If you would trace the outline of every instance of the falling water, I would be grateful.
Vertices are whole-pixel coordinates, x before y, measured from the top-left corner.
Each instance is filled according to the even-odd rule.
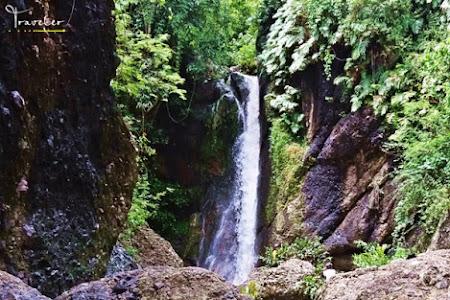
[[[254,267],[257,261],[256,244],[258,197],[258,192],[260,169],[260,153],[261,141],[259,87],[258,77],[253,76],[245,76],[249,95],[241,104],[238,100],[239,112],[243,128],[234,145],[233,152],[234,174],[232,178],[232,191],[228,200],[216,206],[218,213],[222,213],[217,228],[213,234],[213,238],[200,264],[201,265],[220,274],[227,280],[235,284],[239,284],[246,280],[247,276]],[[204,240],[200,246],[204,248]]]

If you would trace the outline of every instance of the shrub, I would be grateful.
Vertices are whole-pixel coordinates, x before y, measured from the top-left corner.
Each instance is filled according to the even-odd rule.
[[[415,252],[412,250],[399,247],[389,250],[390,246],[386,244],[381,245],[376,242],[368,243],[361,241],[356,241],[355,244],[365,252],[353,255],[353,263],[359,268],[364,268],[372,266],[382,266],[387,264],[396,259],[400,259],[401,258],[406,259]],[[391,255],[387,254],[390,252],[394,254]]]
[[[326,283],[322,277],[322,271],[326,262],[331,261],[331,258],[322,245],[319,238],[311,239],[306,237],[302,239],[296,238],[294,242],[290,244],[286,244],[279,248],[274,256],[274,250],[270,247],[266,247],[264,255],[259,258],[268,266],[272,267],[280,265],[283,262],[292,258],[296,258],[311,262],[315,267],[314,274],[306,276],[300,284],[304,286],[305,290],[304,294],[312,299],[314,298],[318,290]]]
[[[241,292],[245,295],[252,297],[254,299],[260,299],[259,295],[258,286],[256,282],[255,281],[251,281],[247,286],[244,286],[239,288]]]
[[[396,217],[395,241],[401,244],[408,232],[417,227],[421,227],[429,237],[436,231],[441,220],[446,217],[450,208],[450,87],[450,52],[449,39],[443,42],[426,42],[421,46],[423,52],[419,54],[413,54],[389,76],[393,80],[401,75],[401,89],[392,97],[391,102],[392,109],[387,115],[387,121],[395,127],[396,131],[390,138],[390,148],[403,150],[400,161],[401,164],[396,173],[400,201],[396,209]]]
[[[305,289],[304,294],[304,295],[309,297],[311,299],[315,299],[315,296],[322,286],[325,285],[325,281],[322,274],[323,272],[323,264],[321,264],[316,267],[313,275],[309,275],[304,278],[302,283]]]
[[[264,255],[259,257],[266,265],[271,267],[280,265],[283,262],[288,260],[292,258],[296,258],[308,261],[315,265],[321,265],[325,262],[330,259],[328,253],[324,250],[323,246],[318,238],[311,240],[307,238],[299,239],[301,238],[296,238],[294,242],[290,244],[286,244],[280,247],[275,255],[273,255],[273,249],[270,247],[266,247]]]
[[[292,79],[294,73],[299,72],[316,63],[322,63],[330,80],[332,63],[337,60],[346,62],[341,75],[334,79],[334,84],[342,86],[352,105],[353,112],[365,105],[371,105],[377,114],[383,117],[385,133],[389,137],[388,150],[398,154],[397,169],[395,173],[399,202],[396,209],[394,243],[401,245],[409,232],[419,227],[426,233],[422,238],[431,237],[450,210],[450,83],[450,53],[448,27],[450,8],[448,1],[434,0],[379,1],[373,0],[327,0],[323,1],[303,0],[287,0],[278,10],[264,51],[260,57],[263,65],[275,85],[273,99],[279,99],[275,103],[289,104],[290,92],[283,89]],[[299,111],[287,113],[287,120],[292,120]]]

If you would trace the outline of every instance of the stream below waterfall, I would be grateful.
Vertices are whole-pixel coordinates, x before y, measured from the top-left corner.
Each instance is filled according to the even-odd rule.
[[[240,101],[236,100],[239,110],[239,119],[242,129],[233,146],[232,157],[232,168],[234,172],[227,182],[223,182],[231,191],[225,199],[218,200],[213,193],[211,201],[222,202],[215,204],[217,222],[210,240],[206,242],[204,235],[201,245],[200,253],[202,253],[199,265],[222,275],[228,281],[238,285],[246,280],[249,274],[256,264],[258,259],[256,247],[256,240],[258,221],[258,193],[260,177],[261,128],[260,121],[260,102],[259,81],[258,77],[244,75],[248,96]],[[213,226],[204,219],[203,228]]]

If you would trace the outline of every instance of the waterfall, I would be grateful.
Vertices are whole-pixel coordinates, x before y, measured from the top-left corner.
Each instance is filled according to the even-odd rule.
[[[206,249],[204,238],[200,247],[204,255],[200,259],[200,265],[220,274],[227,280],[235,284],[239,284],[246,280],[250,272],[254,267],[258,259],[256,248],[256,243],[258,208],[258,192],[260,172],[260,157],[261,139],[259,82],[256,76],[244,76],[249,94],[241,103],[237,101],[240,119],[243,128],[233,147],[233,174],[227,188],[232,188],[229,197],[220,203],[215,203],[215,208],[220,218],[208,248]],[[204,228],[210,224],[204,219]],[[212,201],[221,202],[214,198]]]

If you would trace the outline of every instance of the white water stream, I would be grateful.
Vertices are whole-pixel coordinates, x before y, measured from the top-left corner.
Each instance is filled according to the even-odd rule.
[[[222,275],[227,280],[235,284],[239,284],[246,280],[250,272],[254,268],[258,258],[256,248],[258,208],[258,192],[260,172],[260,157],[261,139],[259,82],[256,76],[245,76],[249,95],[242,103],[238,103],[240,117],[244,128],[236,141],[233,149],[233,160],[235,172],[232,184],[232,197],[224,207],[219,224],[206,255],[204,261],[201,265]],[[224,241],[231,238],[235,241]]]

